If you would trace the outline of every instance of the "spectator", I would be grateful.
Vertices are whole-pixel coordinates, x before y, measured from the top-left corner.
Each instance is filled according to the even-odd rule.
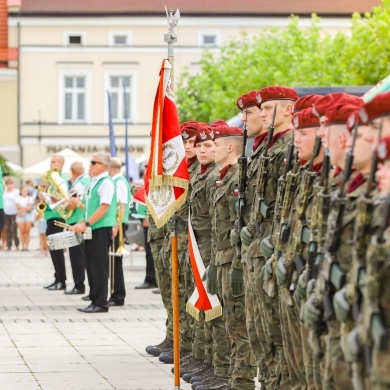
[[[29,189],[27,185],[23,185],[20,190],[20,195],[16,198],[15,202],[17,211],[16,222],[19,229],[20,235],[20,239],[22,246],[22,251],[28,251],[28,247],[30,239],[30,231],[33,224],[34,218],[33,212],[34,204],[34,198],[29,195]]]
[[[19,247],[19,239],[17,235],[16,214],[17,214],[16,203],[15,204],[16,199],[19,195],[19,190],[14,187],[14,183],[13,179],[9,177],[5,181],[5,189],[3,195],[4,205],[5,223],[7,250],[11,250],[12,242],[14,242],[17,251]]]

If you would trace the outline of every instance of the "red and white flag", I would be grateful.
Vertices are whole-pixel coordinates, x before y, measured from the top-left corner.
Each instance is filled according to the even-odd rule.
[[[151,153],[145,176],[145,202],[150,213],[158,228],[162,227],[185,202],[187,195],[189,178],[184,148],[181,136],[178,114],[172,91],[171,78],[171,73],[172,67],[166,58],[162,64],[160,72],[160,78],[154,104],[151,138]]]
[[[204,311],[205,315],[205,320],[209,321],[222,315],[222,307],[217,295],[208,294],[207,289],[206,281],[201,279],[205,272],[205,268],[196,240],[191,223],[191,219],[189,214],[188,225],[188,235],[190,260],[195,282],[195,289],[188,301],[186,305],[186,311],[198,321],[200,320],[199,315],[200,311]]]

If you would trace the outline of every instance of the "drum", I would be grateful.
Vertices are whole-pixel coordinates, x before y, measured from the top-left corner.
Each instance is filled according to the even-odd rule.
[[[70,247],[76,246],[82,243],[84,240],[82,235],[74,232],[65,231],[63,232],[56,233],[47,236],[48,246],[50,250],[58,250]]]

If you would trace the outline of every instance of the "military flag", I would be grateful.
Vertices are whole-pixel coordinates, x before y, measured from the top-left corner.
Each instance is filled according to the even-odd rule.
[[[160,77],[154,104],[151,137],[151,152],[145,176],[145,202],[158,228],[162,227],[185,202],[187,194],[189,177],[187,167],[184,148],[181,136],[178,114],[173,94],[171,82],[171,73],[172,67],[168,60],[163,60],[160,72]]]

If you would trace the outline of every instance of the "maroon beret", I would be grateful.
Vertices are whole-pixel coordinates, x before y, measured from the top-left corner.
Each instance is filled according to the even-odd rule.
[[[259,92],[258,90],[254,90],[254,91],[249,92],[240,96],[237,100],[237,106],[241,111],[245,109],[253,106],[257,106],[259,102],[258,101]]]
[[[376,148],[375,147],[375,152],[379,162],[385,162],[385,161],[390,159],[390,137],[385,137],[380,140]]]
[[[257,98],[257,105],[260,109],[262,103],[271,100],[289,100],[296,101],[299,97],[297,93],[294,89],[286,87],[280,86],[270,86],[262,89],[258,92],[259,96]]]
[[[209,124],[209,128],[212,129],[213,129],[220,126],[228,126],[227,122],[223,120],[217,120]]]
[[[327,119],[325,124],[326,126],[340,124],[345,124],[350,132],[353,127],[353,125],[351,129],[347,124],[349,117],[359,109],[360,105],[354,104],[337,104],[331,106],[326,110],[325,115]]]
[[[183,140],[187,140],[191,138],[196,136],[200,127],[202,126],[202,122],[192,121],[189,121],[185,122],[180,125],[181,135]]]
[[[354,104],[359,105],[363,104],[362,98],[352,95],[350,95],[344,92],[334,93],[328,94],[322,97],[322,98],[315,102],[312,109],[315,115],[317,115],[319,118],[325,115],[325,113],[329,107],[338,104]]]
[[[219,138],[233,136],[242,136],[243,134],[243,130],[238,127],[233,126],[233,127],[227,126],[229,125],[219,125],[221,126],[214,127],[212,130],[212,136],[214,140]]]
[[[194,141],[194,146],[198,143],[200,143],[206,141],[213,141],[212,134],[211,136],[212,131],[208,126],[206,123],[198,122],[202,124],[202,125],[199,129]]]
[[[312,108],[313,104],[323,97],[322,96],[322,95],[313,94],[309,94],[302,97],[295,101],[293,109],[293,113],[294,113],[298,112],[307,108]]]
[[[306,128],[314,127],[318,127],[320,126],[319,119],[318,117],[314,115],[311,108],[307,108],[298,112],[294,113],[292,121],[292,123],[295,129],[298,130]]]
[[[379,117],[383,116],[390,115],[390,91],[376,95],[371,101],[364,104],[360,111],[359,116],[362,123],[366,124]]]

